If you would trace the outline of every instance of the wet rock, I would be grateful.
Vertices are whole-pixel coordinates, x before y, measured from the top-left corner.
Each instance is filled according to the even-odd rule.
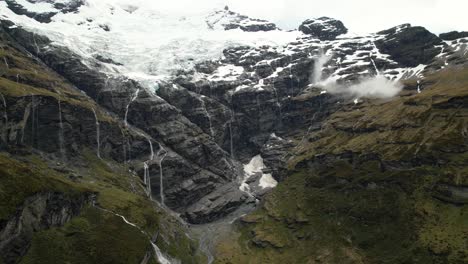
[[[93,198],[93,194],[84,194],[78,197],[71,197],[62,193],[42,193],[26,199],[23,204],[12,218],[4,222],[0,223],[0,253],[5,263],[17,263],[20,257],[26,254],[34,234],[36,232],[54,227],[62,226],[80,213],[81,209],[86,205],[92,203]]]
[[[229,214],[239,207],[242,204],[249,199],[249,196],[245,193],[239,190],[237,183],[230,183],[222,186],[207,196],[203,198],[200,202],[195,205],[188,208],[185,216],[189,222],[196,224],[200,223],[209,222]]]

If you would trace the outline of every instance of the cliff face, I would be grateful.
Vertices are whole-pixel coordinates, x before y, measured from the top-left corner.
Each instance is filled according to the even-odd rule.
[[[142,182],[135,172],[130,170],[128,160],[138,157],[145,159],[163,148],[148,135],[126,124],[115,115],[102,108],[62,76],[51,69],[21,46],[3,30],[0,39],[2,61],[0,83],[0,102],[2,112],[0,153],[0,247],[2,263],[29,263],[74,262],[100,263],[107,261],[114,263],[142,262],[154,263],[156,256],[150,241],[154,241],[166,254],[189,263],[201,261],[197,255],[195,241],[187,238],[185,226],[158,205],[147,198],[147,182]],[[127,223],[119,217],[124,216],[134,226]],[[113,236],[118,229],[118,237]]]

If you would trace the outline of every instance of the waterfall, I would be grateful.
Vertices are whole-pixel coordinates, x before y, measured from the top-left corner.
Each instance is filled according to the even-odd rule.
[[[131,99],[129,103],[127,104],[124,118],[124,122],[125,126],[128,126],[127,120],[129,108],[132,102],[136,100],[140,91],[140,89],[137,89],[134,95]]]
[[[40,51],[39,47],[36,41],[35,35],[33,32],[33,42],[35,46],[36,50],[36,56],[38,56],[40,52]]]
[[[93,113],[95,118],[96,129],[96,133],[97,149],[97,156],[100,160],[101,159],[100,150],[100,125],[96,112],[94,108],[92,108]]]
[[[315,58],[315,62],[312,75],[312,84],[317,84],[321,82],[322,81],[323,69],[324,65],[328,63],[328,62],[332,57],[333,56],[328,56],[325,54],[324,54],[323,50],[320,50],[319,57]]]
[[[376,75],[380,75],[380,71],[378,69],[374,60],[371,56],[371,54],[369,57],[376,72]]]
[[[162,144],[159,144],[159,148],[160,148],[157,154],[158,158],[159,158],[160,176],[160,195],[161,203],[163,206],[165,205],[164,200],[164,194],[163,175],[163,169],[162,164],[164,160],[168,153],[161,145]]]
[[[417,83],[417,92],[420,93],[421,93],[420,84],[420,80],[418,80]]]
[[[152,199],[151,181],[150,176],[149,167],[147,162],[144,162],[144,182],[146,186],[146,193],[149,198]]]
[[[231,159],[234,159],[234,155],[233,140],[233,136],[232,125],[234,121],[234,115],[233,110],[230,110],[231,116],[231,120],[229,122],[230,141],[230,151]]]
[[[9,65],[5,57],[3,57],[3,60],[5,64],[7,69],[9,69]]]
[[[143,163],[144,172],[143,181],[146,187],[145,191],[149,198],[152,199],[152,191],[150,174],[149,165],[148,163],[154,160],[154,150],[152,142],[150,138],[142,133],[138,133],[142,136],[146,138],[149,144],[150,148],[150,155],[148,160],[144,162]]]
[[[279,95],[278,95],[276,87],[275,87],[273,83],[272,87],[274,91],[276,98],[276,104],[278,108],[279,112],[279,119],[280,117],[279,121],[281,124],[282,120],[282,109],[281,109],[282,107],[279,99]]]
[[[58,101],[59,115],[59,128],[60,126],[59,133],[59,142],[60,152],[62,156],[63,160],[65,157],[64,140],[64,129],[63,125],[62,116],[61,101],[59,97]]]
[[[36,115],[35,108],[35,98],[33,94],[31,94],[31,108],[32,112],[31,121],[31,146],[34,146],[35,130],[35,113]],[[23,134],[24,136],[24,131]]]
[[[289,68],[289,73],[290,83],[291,89],[289,90],[294,91],[293,88],[294,90],[294,84],[293,77],[294,77],[292,73],[292,59],[291,57]],[[290,96],[290,93],[288,93],[288,96]],[[292,91],[291,94],[293,94]]]
[[[170,264],[172,263],[169,259],[164,256],[159,248],[156,244],[151,241],[151,244],[155,253],[156,258],[160,264]]]
[[[121,218],[124,223],[133,227],[137,229],[144,235],[147,237],[149,241],[152,246],[154,252],[154,256],[157,262],[161,263],[162,264],[177,264],[181,262],[177,260],[172,260],[165,256],[160,249],[153,241],[147,233],[141,228],[134,223],[133,223],[126,219],[126,217],[124,216],[109,210],[98,206],[96,205],[92,205],[96,208],[102,211],[109,213],[118,217]]]
[[[205,101],[203,99],[204,96],[202,95],[200,99],[199,97],[199,100],[206,116],[208,120],[209,124],[209,129],[211,138],[212,137],[214,137],[214,133],[212,125],[211,117],[208,111],[207,110]]]
[[[147,140],[149,144],[150,148],[150,160],[152,161],[154,158],[154,152],[153,145],[149,137],[147,137]]]

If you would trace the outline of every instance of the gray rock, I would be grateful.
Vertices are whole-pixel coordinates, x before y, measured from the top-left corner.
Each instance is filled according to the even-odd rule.
[[[338,35],[347,34],[348,30],[341,21],[327,17],[322,17],[315,19],[310,19],[305,21],[300,25],[299,30],[306,34],[308,34],[321,40],[334,40]]]

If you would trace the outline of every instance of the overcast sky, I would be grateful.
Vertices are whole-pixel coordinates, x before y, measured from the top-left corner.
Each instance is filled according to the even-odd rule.
[[[468,0],[166,0],[154,2],[158,5],[173,11],[188,12],[202,8],[210,8],[228,5],[230,9],[253,17],[268,19],[284,29],[294,29],[305,19],[323,16],[333,17],[342,20],[351,32],[360,33],[366,33],[375,32],[405,23],[410,23],[414,25],[424,26],[434,33],[440,33],[453,30],[468,31]]]

